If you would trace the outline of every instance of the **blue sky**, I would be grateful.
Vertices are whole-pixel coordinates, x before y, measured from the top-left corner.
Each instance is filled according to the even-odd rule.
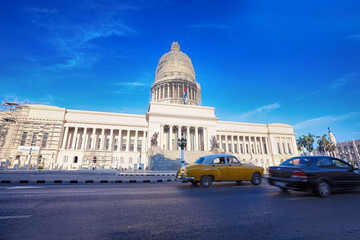
[[[146,114],[150,97],[150,88],[154,80],[156,67],[160,56],[169,51],[172,41],[178,41],[182,51],[189,55],[195,68],[196,78],[202,89],[202,106],[214,106],[219,120],[263,123],[284,123],[293,125],[295,133],[299,135],[310,133],[320,135],[327,133],[327,127],[331,128],[338,141],[346,141],[360,138],[360,1],[277,0],[217,1],[87,1],[83,0],[63,1],[44,0],[20,1],[5,0],[0,2],[0,99],[27,101],[37,104],[47,104],[71,109]]]

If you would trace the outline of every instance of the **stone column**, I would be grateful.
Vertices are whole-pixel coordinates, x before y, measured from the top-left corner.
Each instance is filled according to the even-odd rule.
[[[181,126],[178,126],[178,136],[175,142],[176,144],[176,148],[175,149],[179,150],[180,148],[178,145],[178,139],[181,139]]]
[[[76,149],[77,137],[78,127],[75,127],[74,136],[73,134],[73,139],[71,147],[72,150],[75,150]]]
[[[161,150],[165,150],[163,148],[164,130],[164,125],[160,125],[159,141],[160,146],[159,146]]]
[[[208,151],[209,149],[208,145],[209,141],[208,136],[207,128],[203,128],[204,142],[204,151]]]
[[[240,153],[240,149],[241,151],[240,146],[240,139],[238,135],[237,136],[237,151],[239,155]]]
[[[234,137],[235,136],[231,135],[231,149],[232,151],[230,152],[235,153],[235,148]]]
[[[169,128],[169,148],[167,149],[172,150],[173,150],[172,140],[173,130],[173,125],[170,125]]]
[[[138,146],[138,132],[140,131],[136,130],[135,131],[134,147],[134,152],[137,152]]]
[[[186,135],[187,143],[187,150],[190,151],[191,151],[191,143],[190,139],[191,141],[190,136],[190,127],[188,126],[186,126],[186,131],[187,131]]]
[[[228,137],[229,136],[225,135],[225,152],[229,152],[228,143]]]
[[[93,149],[94,150],[96,146],[96,128],[93,128],[92,139],[91,146],[92,144],[91,149]]]
[[[84,129],[82,139],[82,143],[81,150],[85,150],[85,147],[87,143],[87,137],[86,136],[87,132],[87,128],[85,126]]]
[[[100,141],[100,145],[99,150],[104,150],[105,144],[105,140],[104,142],[105,138],[105,130],[106,129],[102,128]]]
[[[200,127],[195,127],[195,149],[193,150],[198,151],[199,151],[199,130],[198,132],[199,128]]]
[[[219,149],[222,149],[222,138],[221,140],[222,137],[219,133],[218,138]]]
[[[126,148],[126,152],[129,152],[131,140],[130,134],[130,130],[127,130],[127,141]]]
[[[122,129],[117,129],[119,130],[118,137],[118,147],[117,152],[120,152],[121,150],[122,143],[122,139],[121,132],[122,134]]]
[[[66,149],[67,139],[68,137],[69,127],[65,127],[65,132],[62,144],[62,149]]]
[[[109,150],[112,151],[113,151],[113,131],[115,130],[111,129],[110,130],[110,135],[109,146]]]

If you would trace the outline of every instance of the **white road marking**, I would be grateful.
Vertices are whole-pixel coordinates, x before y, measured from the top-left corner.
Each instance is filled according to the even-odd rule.
[[[0,216],[0,220],[15,219],[29,218],[32,216],[30,215],[20,215],[18,216]]]
[[[6,189],[29,189],[40,188],[44,188],[46,187],[31,186],[18,186],[14,187],[10,187]]]
[[[313,197],[300,197],[302,198],[298,197],[300,198],[289,198],[283,199],[289,201],[299,200],[310,199],[315,198]]]
[[[0,193],[0,195],[4,195],[19,194],[54,194],[71,193],[92,193],[96,191],[45,191],[43,192],[6,192]]]

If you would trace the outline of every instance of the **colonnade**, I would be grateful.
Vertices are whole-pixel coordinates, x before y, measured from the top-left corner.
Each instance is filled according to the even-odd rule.
[[[146,142],[147,135],[147,131],[141,130],[120,129],[98,128],[76,127],[65,127],[65,129],[61,144],[61,150],[83,150],[90,151],[94,150],[107,151],[113,151],[138,152],[144,152],[147,148]]]
[[[152,93],[152,100],[155,101],[163,99],[172,98],[183,98],[183,89],[185,88],[187,95],[188,100],[190,100],[196,102],[198,101],[197,94],[197,88],[195,84],[187,84],[183,82],[177,82],[173,83],[168,83],[160,84],[153,88]]]
[[[225,150],[225,152],[230,152],[236,154],[269,154],[270,152],[269,144],[268,139],[267,137],[251,136],[229,135],[218,135],[217,138],[219,144],[219,148],[223,150]]]
[[[178,141],[182,136],[187,139],[187,143],[186,150],[189,151],[209,151],[208,141],[209,137],[208,135],[207,128],[196,126],[191,126],[169,125],[160,125],[160,148],[163,150],[179,150]]]

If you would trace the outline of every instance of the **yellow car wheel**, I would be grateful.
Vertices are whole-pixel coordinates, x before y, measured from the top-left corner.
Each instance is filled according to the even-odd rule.
[[[257,185],[261,184],[262,180],[262,177],[260,173],[256,172],[255,172],[252,177],[251,182],[253,185]]]
[[[205,188],[207,188],[211,186],[213,181],[213,177],[211,176],[202,176],[200,181],[200,185]]]

